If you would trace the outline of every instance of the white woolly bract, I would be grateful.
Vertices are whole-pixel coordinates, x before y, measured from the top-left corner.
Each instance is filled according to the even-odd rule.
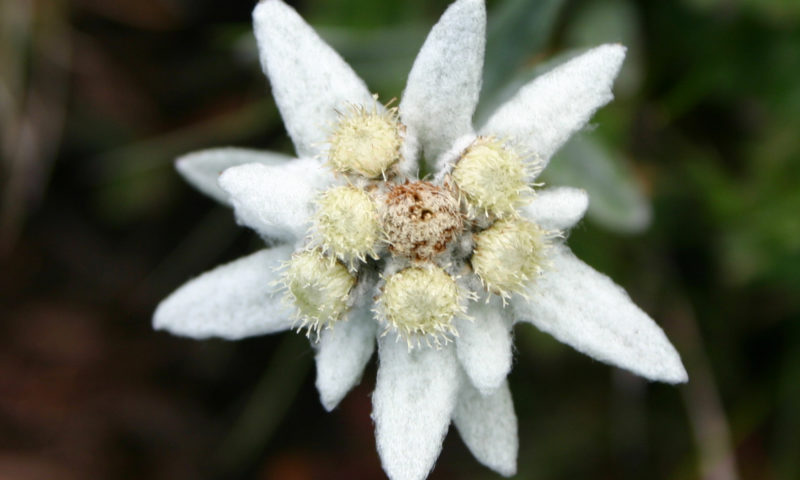
[[[213,148],[197,151],[182,155],[175,160],[176,169],[186,181],[202,192],[221,203],[226,205],[230,204],[228,194],[218,185],[218,179],[222,172],[229,168],[252,163],[258,163],[269,166],[286,164],[291,161],[292,157],[277,153],[230,147]]]
[[[433,166],[440,155],[449,149],[457,138],[472,133],[472,119],[480,92],[485,43],[486,13],[483,0],[467,0],[453,3],[430,32],[412,67],[400,106],[400,116],[411,132],[419,138],[429,165]]]
[[[512,346],[511,323],[507,309],[502,306],[501,298],[495,295],[485,294],[488,301],[477,300],[469,303],[468,313],[470,320],[457,318],[455,322],[459,335],[456,345],[457,357],[472,385],[485,395],[492,393],[500,386],[512,368]]]
[[[505,379],[498,388],[489,393],[478,390],[468,381],[462,381],[457,404],[452,416],[453,422],[466,446],[480,462],[505,476],[513,476],[516,472],[516,462],[518,451],[517,421],[509,388]]]
[[[329,132],[325,127],[334,123],[338,116],[336,109],[348,104],[374,105],[377,109],[383,108],[375,102],[365,84],[346,62],[316,34],[313,28],[306,23],[295,10],[280,0],[259,1],[253,12],[254,31],[264,72],[270,80],[271,90],[287,131],[294,142],[299,158],[313,157],[322,151]]]
[[[163,329],[175,334],[199,339],[218,337],[234,340],[284,330],[291,327],[292,309],[281,306],[280,293],[269,285],[277,278],[276,267],[290,258],[291,246],[281,246],[263,250],[218,267],[187,282],[160,303],[154,315],[153,323],[156,329]]]
[[[493,113],[478,133],[496,135],[527,151],[536,153],[542,160],[543,169],[552,156],[571,135],[584,126],[597,109],[609,102],[613,98],[611,87],[624,59],[626,50],[624,46],[607,44],[594,48],[538,77],[524,86],[510,99]]]
[[[557,187],[541,190],[537,190],[536,195],[531,201],[520,209],[520,214],[547,230],[567,230],[575,226],[583,217],[589,205],[588,193],[584,190],[568,187]]]
[[[558,340],[597,360],[626,369],[651,380],[672,383],[682,383],[687,381],[688,377],[679,355],[662,330],[648,315],[632,302],[627,292],[605,275],[598,272],[580,260],[564,245],[553,245],[550,255],[552,266],[539,278],[528,299],[521,296],[512,298],[511,305],[518,321],[529,322]]]
[[[289,241],[301,238],[306,234],[313,209],[313,200],[319,191],[328,187],[333,179],[332,174],[313,158],[294,160],[285,164],[269,166],[259,163],[253,163],[235,166],[224,171],[219,177],[219,186],[228,197],[236,215],[237,222],[254,229],[264,237]]]
[[[373,417],[378,450],[382,464],[390,480],[424,480],[438,456],[455,408],[460,385],[459,366],[452,348],[424,348],[409,350],[406,345],[386,336],[378,340],[379,364],[373,396]]]
[[[315,356],[317,377],[316,384],[323,406],[329,411],[336,407],[349,390],[360,382],[364,368],[369,360],[374,350],[377,325],[368,306],[361,306],[353,309],[347,316],[347,320],[339,323],[333,328],[323,330],[317,343]],[[356,295],[355,291],[350,295]]]

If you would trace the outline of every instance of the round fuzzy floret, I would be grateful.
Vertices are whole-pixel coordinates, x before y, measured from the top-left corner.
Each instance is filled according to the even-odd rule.
[[[314,332],[318,334],[322,328],[330,326],[340,319],[347,310],[347,301],[349,293],[355,283],[355,279],[341,263],[325,256],[316,250],[307,250],[294,254],[290,260],[284,273],[283,281],[288,291],[288,297],[297,310],[297,316],[301,323],[300,328],[307,328],[309,333]]]
[[[491,137],[480,137],[466,150],[453,169],[452,178],[459,189],[466,199],[472,212],[490,213],[498,217],[513,215],[516,209],[532,191],[528,183],[531,171],[524,158],[515,151],[506,147],[503,143]]]
[[[371,179],[381,177],[400,157],[400,151],[404,129],[397,119],[396,109],[392,108],[385,111],[369,110],[362,106],[353,106],[347,114],[343,114],[329,140],[328,162],[337,172],[345,174],[357,174]]]
[[[383,219],[383,228],[392,253],[396,255],[401,255],[417,260],[428,260],[445,251],[447,245],[464,227],[457,199],[446,189],[424,181],[416,181],[395,185],[386,195]]]
[[[379,312],[385,319],[390,330],[394,330],[407,341],[411,348],[424,340],[428,345],[432,342],[437,345],[448,342],[450,336],[456,333],[452,320],[455,315],[465,313],[460,301],[460,291],[454,279],[439,267],[429,264],[422,267],[409,267],[388,277],[379,300]]]
[[[367,193],[362,190],[352,186],[339,186],[325,191],[319,198],[317,202],[317,210],[314,221],[316,232],[319,236],[322,247],[325,251],[335,256],[352,268],[356,261],[365,261],[367,256],[377,258],[375,247],[380,238],[380,224],[377,209],[373,201]]]
[[[524,291],[525,287],[543,271],[545,264],[545,253],[552,233],[544,230],[534,223],[521,219],[504,219],[497,221],[489,228],[475,235],[475,246],[471,261],[473,269],[490,292],[500,295],[505,299],[512,293]]]

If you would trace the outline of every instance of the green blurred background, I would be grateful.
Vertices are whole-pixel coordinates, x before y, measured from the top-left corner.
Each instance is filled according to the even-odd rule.
[[[237,227],[229,211],[185,186],[171,166],[177,154],[212,146],[233,145],[292,151],[257,61],[249,17],[253,0],[0,0],[0,125],[2,166],[0,241],[0,479],[382,479],[369,416],[375,365],[335,412],[324,413],[313,386],[313,354],[304,336],[288,334],[236,342],[186,340],[151,331],[150,317],[158,301],[190,277],[259,247],[255,234]],[[554,161],[545,181],[587,188],[591,196],[590,217],[571,233],[569,242],[582,259],[613,277],[663,326],[685,360],[692,381],[680,389],[652,383],[597,363],[527,326],[517,327],[515,365],[510,380],[520,424],[519,479],[800,479],[800,1],[794,0],[490,0],[487,63],[479,119],[519,85],[558,60],[604,41],[627,44],[629,55],[615,88],[616,98]],[[306,0],[293,3],[384,100],[399,96],[414,55],[449,0]],[[473,459],[455,433],[450,433],[431,479],[499,479]]]

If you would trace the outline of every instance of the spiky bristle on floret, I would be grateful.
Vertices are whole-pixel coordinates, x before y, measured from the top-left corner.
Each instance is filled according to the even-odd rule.
[[[404,128],[398,119],[396,107],[380,111],[376,108],[370,109],[360,105],[352,105],[347,112],[342,112],[329,140],[328,162],[335,171],[344,174],[356,174],[372,179],[385,176],[387,171],[400,159]]]
[[[529,221],[519,218],[509,218],[496,221],[492,226],[474,235],[475,246],[471,260],[472,268],[488,291],[500,295],[505,301],[514,293],[523,293],[529,284],[546,269],[547,250],[554,238],[561,234],[556,231],[548,231]]]
[[[441,268],[430,263],[409,267],[387,277],[378,301],[375,313],[386,321],[386,333],[395,332],[401,338],[405,339],[410,349],[422,344],[439,346],[450,342],[457,333],[453,320],[456,315],[465,315],[466,309],[464,304],[469,295],[463,292],[452,277]]]
[[[348,308],[348,296],[356,282],[355,278],[342,263],[325,257],[319,250],[305,250],[294,254],[286,265],[282,278],[282,282],[286,288],[288,300],[295,306],[298,325],[298,329],[306,329],[309,337],[313,331],[317,336],[323,328],[329,328],[342,318]]]

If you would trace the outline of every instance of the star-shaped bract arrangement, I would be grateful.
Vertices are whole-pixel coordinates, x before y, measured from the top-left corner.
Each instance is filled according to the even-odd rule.
[[[624,58],[625,47],[605,44],[576,57],[527,84],[476,130],[471,122],[479,94],[485,42],[486,15],[483,0],[459,0],[451,5],[430,33],[411,70],[403,97],[397,107],[383,106],[345,62],[292,9],[278,0],[263,0],[253,12],[262,65],[299,158],[232,148],[199,151],[178,159],[177,168],[195,187],[234,208],[238,222],[257,231],[274,246],[217,268],[186,283],[158,306],[153,325],[178,335],[234,339],[292,329],[305,330],[316,350],[317,386],[325,409],[332,410],[359,380],[377,342],[379,362],[373,405],[378,450],[386,473],[394,480],[424,479],[435,463],[451,420],[478,461],[506,476],[516,472],[517,423],[506,379],[512,363],[512,326],[528,322],[581,352],[654,381],[678,383],[688,380],[679,356],[660,328],[614,282],[577,259],[564,244],[565,233],[581,219],[589,203],[585,191],[569,188],[539,189],[535,179],[558,148],[612,97],[611,86]],[[430,178],[417,178],[421,162],[434,173]]]

